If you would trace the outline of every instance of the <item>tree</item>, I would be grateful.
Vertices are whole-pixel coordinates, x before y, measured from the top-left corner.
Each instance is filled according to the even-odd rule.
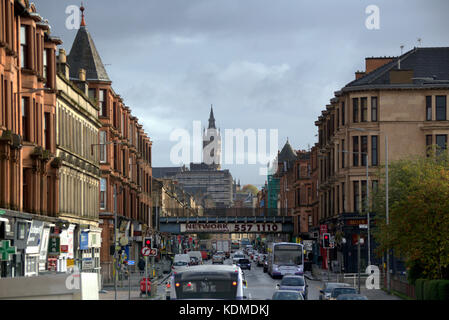
[[[248,185],[243,186],[242,191],[249,192],[250,192],[254,195],[257,195],[259,191],[257,187],[253,185],[248,184]]]
[[[414,272],[418,270],[422,271],[422,277],[430,279],[441,279],[447,276],[449,265],[449,160],[447,151],[439,154],[432,153],[427,157],[418,157],[401,160],[390,164],[389,177],[389,225],[386,225],[385,204],[385,184],[380,184],[377,191],[373,189],[373,210],[376,214],[376,227],[374,234],[380,245],[378,249],[379,254],[388,249],[394,249],[394,252],[404,259],[408,266],[415,268]],[[383,172],[380,177],[385,177]]]

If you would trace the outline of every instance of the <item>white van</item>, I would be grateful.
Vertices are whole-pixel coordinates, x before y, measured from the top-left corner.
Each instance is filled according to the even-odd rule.
[[[201,251],[189,251],[188,254],[190,258],[195,257],[198,261],[198,262],[200,265],[203,264],[202,256]]]

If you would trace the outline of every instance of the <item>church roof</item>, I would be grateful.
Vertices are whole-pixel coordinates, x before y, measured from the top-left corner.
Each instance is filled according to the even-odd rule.
[[[70,79],[79,79],[79,69],[86,69],[86,81],[104,81],[109,82],[111,81],[109,77],[91,36],[87,29],[83,14],[83,18],[70,52],[67,58],[68,63],[70,67]]]

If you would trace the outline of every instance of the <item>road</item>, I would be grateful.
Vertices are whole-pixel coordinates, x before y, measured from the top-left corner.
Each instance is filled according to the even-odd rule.
[[[264,273],[262,267],[257,267],[256,263],[252,262],[251,270],[243,270],[245,278],[247,282],[247,297],[251,300],[264,300],[271,299],[273,294],[276,290],[276,284],[280,283],[281,279],[273,279],[266,273]],[[367,296],[369,300],[400,300],[398,297],[386,294],[383,290],[367,290],[362,287],[362,294]],[[320,281],[314,281],[306,278],[306,282],[308,285],[308,300],[319,300],[320,290],[324,284]],[[165,282],[161,282],[158,287],[156,296],[150,299],[165,300]],[[131,290],[131,299],[136,300],[144,299],[137,288]],[[110,300],[114,299],[113,291],[110,291],[106,294],[101,294],[100,299]],[[128,294],[127,290],[120,290],[118,300],[124,300],[128,299]],[[226,259],[224,264],[232,265],[232,260],[230,259]],[[212,264],[210,260],[205,262],[205,264]]]

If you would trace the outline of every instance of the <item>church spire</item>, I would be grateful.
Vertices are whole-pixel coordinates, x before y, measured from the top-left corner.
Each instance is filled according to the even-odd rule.
[[[215,122],[215,120],[213,110],[213,105],[211,105],[211,108],[209,121],[209,125],[208,129],[216,129]]]
[[[80,26],[86,26],[85,18],[84,13],[85,9],[83,3],[81,3],[80,12],[81,10],[82,18]]]

